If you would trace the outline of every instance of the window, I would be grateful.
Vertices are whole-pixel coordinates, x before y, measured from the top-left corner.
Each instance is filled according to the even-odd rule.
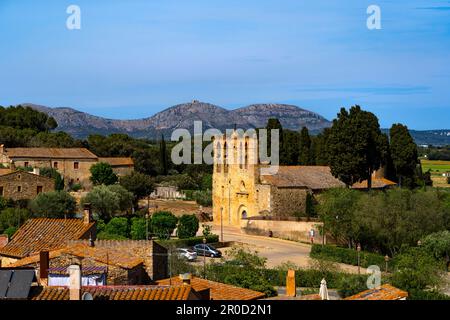
[[[219,142],[216,147],[217,154],[216,157],[217,158],[216,163],[216,172],[219,173],[221,172],[221,167],[222,163],[221,158],[221,145]]]
[[[17,186],[17,192],[21,192],[22,191],[22,187],[21,186]]]
[[[224,146],[224,173],[228,173],[228,155],[227,144],[225,141]]]
[[[43,187],[41,186],[37,186],[37,194],[39,194],[43,192]]]
[[[77,170],[79,169],[79,162],[74,162],[74,169]]]
[[[4,190],[3,186],[0,186],[0,196],[3,196],[4,194]]]
[[[24,167],[29,167],[29,162],[25,161],[27,162],[24,162]]]
[[[58,162],[54,162],[53,165],[53,166],[56,170],[58,167]]]

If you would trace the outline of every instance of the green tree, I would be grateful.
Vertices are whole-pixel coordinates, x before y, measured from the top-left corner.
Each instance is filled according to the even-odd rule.
[[[7,209],[2,209],[0,213],[0,234],[5,232],[8,228],[18,228],[31,216],[30,212],[26,209],[14,208],[5,208]]]
[[[117,194],[119,201],[118,205],[121,212],[128,212],[130,211],[133,204],[134,199],[134,195],[122,186],[115,184],[117,185],[112,185],[108,186],[108,189],[114,193]]]
[[[179,218],[177,230],[177,234],[180,239],[184,239],[196,236],[197,232],[199,228],[199,221],[195,214],[191,214],[193,215],[184,215]]]
[[[414,178],[418,162],[419,164],[417,147],[407,127],[401,124],[394,124],[390,130],[390,153],[399,182],[401,187],[404,183],[403,180],[409,181],[410,185],[414,183]]]
[[[134,171],[129,175],[120,177],[120,185],[122,186],[134,195],[133,202],[136,209],[139,201],[138,200],[151,194],[154,189],[154,183],[151,177],[142,173]]]
[[[152,219],[152,229],[155,235],[160,239],[170,239],[170,237],[177,225],[178,218],[170,212],[166,211],[158,211],[153,214]]]
[[[103,185],[100,185],[93,188],[92,191],[87,194],[85,198],[82,199],[82,203],[90,203],[92,207],[94,213],[101,219],[107,221],[111,219],[114,214],[120,210],[120,198],[118,194],[114,192],[107,186]]]
[[[329,165],[329,157],[327,149],[327,142],[328,136],[330,132],[330,128],[325,128],[321,133],[316,136],[312,138],[312,148],[314,156],[314,160],[316,165],[327,166]]]
[[[350,189],[338,188],[326,191],[323,195],[319,207],[318,205],[319,216],[324,225],[325,232],[330,234],[339,241],[345,243],[350,247],[355,246],[356,242],[358,242],[359,230],[356,219],[354,219],[356,210],[361,193],[358,191]]]
[[[101,162],[95,164],[91,166],[90,171],[91,175],[90,179],[94,184],[95,185],[99,185],[103,184],[106,185],[110,185],[115,183],[119,180],[117,176],[114,172],[110,164],[109,164]]]
[[[106,224],[104,232],[110,235],[117,235],[121,237],[128,238],[129,234],[129,226],[127,218],[123,217],[117,217],[113,218]]]
[[[55,190],[63,190],[64,188],[64,180],[60,173],[54,168],[49,167],[45,167],[40,169],[40,175],[53,179],[54,179],[55,183]]]
[[[301,129],[299,145],[299,161],[298,161],[300,165],[312,165],[313,163],[311,145],[312,144],[308,129],[305,126]]]
[[[71,218],[75,216],[77,206],[76,201],[70,194],[64,191],[51,191],[53,192],[40,193],[36,198],[31,201],[29,206],[34,215],[39,217],[54,218]]]
[[[146,218],[141,218],[135,217],[131,219],[131,229],[130,234],[132,239],[135,240],[142,240],[147,239],[147,226],[148,228],[149,235],[151,232],[151,220],[152,219],[148,218],[148,222]]]
[[[164,135],[161,136],[160,147],[160,160],[161,174],[163,175],[167,175],[168,171],[168,157],[165,139],[164,140]]]
[[[443,273],[440,266],[430,254],[421,248],[413,247],[415,248],[410,248],[404,252],[396,256],[396,270],[392,276],[392,284],[397,287],[407,291],[416,290],[423,290],[428,288],[439,287],[443,282]]]
[[[446,230],[442,231],[430,234],[421,240],[422,246],[425,250],[431,254],[438,260],[444,259],[446,264],[447,272],[449,267],[450,261],[450,230]]]
[[[371,190],[371,181],[372,173],[380,168],[387,153],[387,147],[376,116],[370,112],[364,111],[358,105],[350,108],[350,112],[342,108],[337,118],[333,122],[327,141],[327,149],[329,152],[329,159],[332,175],[344,182],[348,187],[357,182],[368,180],[368,189]]]

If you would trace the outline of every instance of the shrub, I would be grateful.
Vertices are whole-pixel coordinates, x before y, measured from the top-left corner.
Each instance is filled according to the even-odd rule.
[[[112,219],[106,224],[105,229],[105,233],[112,235],[117,235],[126,238],[128,238],[129,232],[128,220],[126,218],[122,217],[117,217]]]
[[[81,184],[73,184],[70,189],[71,191],[76,192],[82,189],[82,188]]]
[[[193,238],[181,239],[159,240],[158,243],[166,247],[172,246],[177,247],[191,247],[197,244],[203,243],[203,241],[204,237],[191,237]],[[208,243],[216,243],[220,240],[218,235],[211,235],[207,237],[206,236],[207,242]]]
[[[40,193],[35,199],[30,202],[30,208],[33,213],[39,217],[54,218],[70,218],[75,215],[76,207],[76,200],[68,193],[64,191],[51,191],[53,192]]]
[[[17,228],[15,227],[11,227],[7,228],[5,231],[4,229],[4,234],[8,235],[8,238],[11,239],[14,234],[17,230]]]
[[[115,183],[119,180],[117,176],[114,172],[110,164],[100,162],[91,166],[90,171],[91,175],[90,180],[96,185],[110,185]]]
[[[312,246],[310,254],[311,258],[318,258],[325,259],[341,263],[353,265],[358,265],[358,252],[354,249],[343,248],[329,245],[320,245],[316,244]],[[371,265],[377,265],[384,270],[385,264],[384,256],[378,254],[362,251],[360,253],[360,266],[366,268]],[[392,265],[393,261],[391,261],[390,266]]]
[[[178,222],[177,233],[179,238],[182,239],[193,237],[196,235],[199,228],[199,221],[195,214],[191,214],[193,215],[184,215],[180,218]]]
[[[49,167],[45,167],[40,169],[40,175],[43,176],[54,179],[55,183],[55,190],[63,190],[64,188],[64,180],[59,172],[54,168]]]
[[[408,296],[407,300],[450,300],[450,296],[434,291],[428,291],[413,289],[408,292],[409,296]]]
[[[338,293],[342,298],[344,298],[357,294],[366,290],[367,290],[367,276],[359,275],[361,276],[346,277],[342,277],[339,281],[338,288],[339,286]]]
[[[130,234],[132,239],[135,240],[142,240],[147,238],[147,225],[150,233],[151,231],[150,229],[151,225],[151,221],[150,217],[147,222],[147,220],[148,219],[135,217],[131,219],[131,229]]]
[[[30,212],[26,209],[14,208],[6,208],[0,212],[0,234],[3,233],[8,233],[5,231],[11,228],[16,228],[16,229],[22,225],[30,216]]]
[[[202,225],[203,228],[202,233],[204,237],[210,237],[208,236],[212,235],[212,230],[211,232],[212,228],[211,225],[203,224]]]
[[[170,212],[166,211],[160,211],[153,214],[152,219],[152,230],[155,235],[160,239],[170,239],[170,237],[177,225],[178,218]]]
[[[212,194],[211,190],[206,190],[204,191],[194,191],[193,196],[194,200],[198,203],[197,204],[207,207],[213,206],[212,205]]]
[[[97,234],[97,239],[100,240],[127,240],[127,238],[120,235],[114,234],[110,234],[106,232],[101,232]]]

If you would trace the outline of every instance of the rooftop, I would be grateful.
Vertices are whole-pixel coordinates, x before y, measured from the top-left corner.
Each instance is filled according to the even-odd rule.
[[[97,161],[107,163],[114,167],[115,166],[133,166],[134,164],[132,158],[128,157],[99,157]]]
[[[33,218],[26,221],[17,231],[13,236],[11,240],[7,245],[0,249],[0,255],[18,258],[23,258],[33,254],[37,254],[43,250],[50,250],[59,249],[65,246],[67,241],[79,239],[87,233],[95,224],[95,222],[88,223],[84,223],[83,219],[65,219],[43,218]]]
[[[394,287],[389,284],[384,284],[378,288],[367,290],[352,296],[346,298],[345,300],[399,300],[404,299],[408,297],[408,293],[407,292]]]
[[[192,290],[191,286],[182,285],[180,286],[98,286],[84,286],[80,294],[89,293],[93,296],[94,300],[185,300],[198,299],[198,298],[194,290]],[[30,294],[30,298],[33,300],[69,300],[69,288],[65,287],[32,287]]]
[[[55,158],[64,159],[97,159],[97,156],[85,148],[5,148],[5,152],[9,158],[46,158],[57,159]]]
[[[193,276],[191,280],[190,279],[190,284],[194,290],[199,292],[210,288],[210,296],[212,300],[253,300],[265,298],[265,294],[263,293],[248,289],[238,287],[213,281],[200,278]],[[178,277],[172,277],[172,278],[156,281],[160,285],[180,285],[184,282]]]

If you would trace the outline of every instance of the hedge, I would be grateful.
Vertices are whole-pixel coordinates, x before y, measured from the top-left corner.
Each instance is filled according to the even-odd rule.
[[[356,250],[328,245],[320,245],[316,244],[313,245],[310,253],[310,257],[320,259],[330,260],[335,262],[358,266],[358,255]],[[360,266],[366,268],[372,265],[378,265],[381,270],[385,271],[385,259],[383,255],[368,252],[364,251],[360,251]],[[394,261],[390,260],[388,265],[389,269],[392,269]]]
[[[433,291],[415,290],[411,290],[407,293],[409,293],[407,300],[450,300],[450,296],[440,293]]]
[[[185,239],[180,239],[160,240],[156,240],[156,242],[163,246],[167,247],[171,246],[180,247],[190,247],[204,242],[203,241],[204,237],[203,236],[199,236],[197,237],[193,237]],[[219,242],[219,236],[217,235],[208,235],[210,236],[206,237],[207,243],[215,243]]]

